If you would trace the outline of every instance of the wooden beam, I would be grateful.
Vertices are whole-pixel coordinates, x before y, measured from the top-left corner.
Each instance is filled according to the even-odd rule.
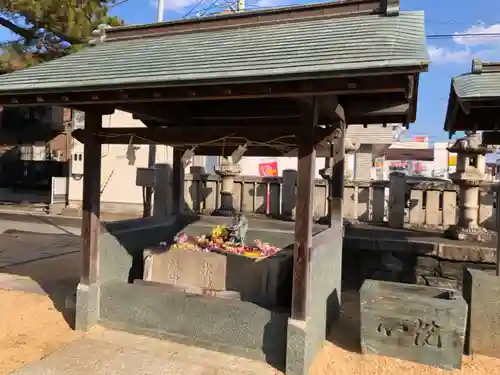
[[[453,128],[445,130],[462,131],[470,130],[475,131],[500,131],[500,120],[499,116],[500,112],[500,108],[473,108],[469,114],[466,114],[459,109],[453,122]]]
[[[298,148],[298,175],[296,205],[295,240],[293,274],[292,305],[291,318],[304,321],[307,316],[307,287],[309,276],[309,267],[312,245],[313,203],[313,196],[315,173],[315,161],[316,157],[315,146],[315,131],[318,119],[319,110],[317,101],[315,99],[311,108],[304,116],[304,125],[297,134]]]
[[[335,142],[335,149],[332,150],[331,159],[333,161],[331,178],[328,181],[329,187],[328,191],[329,219],[329,227],[337,229],[335,246],[339,246],[342,247],[343,207],[344,179],[344,170],[345,148],[344,142],[346,129],[345,124],[341,124],[340,131],[338,137],[338,142]]]
[[[277,142],[293,146],[296,144],[295,135],[300,127],[270,127],[261,132],[256,132],[255,127],[211,127],[187,126],[183,127],[139,128],[108,128],[102,129],[97,132],[87,129],[78,129],[72,132],[73,137],[82,143],[86,143],[90,137],[92,141],[96,137],[103,144],[144,144],[157,143],[175,146],[184,145],[223,144],[230,146],[244,144],[247,140],[259,144],[273,142]],[[316,132],[318,142],[325,138],[331,131],[331,129],[322,128],[318,128]]]
[[[140,103],[120,105],[118,109],[133,113],[135,118],[154,119],[160,122],[183,124],[199,119],[207,121],[208,120],[240,120],[245,119],[249,120],[262,119],[291,118],[300,116],[300,111],[294,100],[280,99],[248,99],[240,101],[225,100],[205,102],[205,101],[176,103],[168,102],[164,103],[160,106],[155,103]]]
[[[406,115],[409,113],[410,105],[408,102],[398,101],[371,100],[350,100],[343,104],[348,123],[352,125],[351,118],[378,117],[397,115]]]
[[[286,147],[276,143],[266,146],[256,145],[254,146],[250,145],[245,153],[245,156],[277,157],[298,157],[298,151],[297,147],[293,145]],[[233,144],[229,145],[220,143],[219,144],[202,146],[197,147],[196,150],[197,155],[218,156],[230,156],[237,146]],[[316,144],[316,157],[327,157],[330,155],[329,146],[326,142],[321,142]],[[316,134],[317,139],[320,137]]]
[[[482,143],[486,145],[496,145],[494,146],[500,145],[500,132],[496,131],[487,131],[482,133]]]
[[[280,82],[228,84],[216,84],[200,86],[190,86],[135,88],[110,89],[96,88],[91,91],[70,91],[50,92],[34,94],[13,93],[6,95],[0,95],[0,106],[46,106],[51,105],[69,107],[76,105],[118,104],[189,101],[218,100],[234,100],[264,98],[287,98],[324,95],[330,96],[339,95],[379,94],[405,92],[408,84],[407,74],[401,75],[378,75],[363,77],[330,78],[314,79],[306,78],[299,80]]]
[[[82,269],[80,283],[86,285],[98,283],[99,279],[99,245],[100,223],[100,191],[101,169],[101,144],[96,136],[89,136],[84,147],[84,166],[83,189],[83,206],[81,235],[82,239]],[[101,113],[85,112],[85,129],[94,132],[98,132],[102,125],[102,117]]]
[[[340,121],[345,122],[345,115],[344,108],[340,105],[338,96],[328,95],[329,96],[315,97],[306,97],[296,98],[297,102],[301,105],[304,110],[310,111],[315,104],[318,108],[318,114],[319,118],[324,118],[328,120],[328,124],[334,124]]]
[[[97,105],[99,106],[91,105],[68,105],[64,107],[83,112],[92,112],[97,114],[98,112],[101,116],[106,115],[110,115],[114,114],[115,110],[115,106],[113,105]]]
[[[128,112],[132,114],[134,119],[146,119],[153,120],[157,121],[161,123],[179,123],[186,124],[188,118],[179,113],[179,108],[169,113],[167,108],[163,105],[142,103],[129,103],[127,104],[123,104],[117,105],[117,109],[123,111]]]
[[[183,150],[176,147],[173,151],[173,158],[172,179],[173,177],[172,187],[173,214],[180,214],[184,212],[184,182],[185,178],[184,173],[185,169],[182,163]]]

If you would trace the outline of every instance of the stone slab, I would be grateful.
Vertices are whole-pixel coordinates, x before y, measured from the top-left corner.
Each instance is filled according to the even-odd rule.
[[[12,375],[47,375],[51,374],[92,375],[144,375],[148,374],[161,375],[231,375],[236,373],[240,375],[275,375],[276,371],[270,366],[258,361],[254,361],[243,358],[167,341],[121,332],[106,330],[99,330],[90,333],[85,337],[40,360],[13,372]]]
[[[290,303],[283,298],[288,294],[286,288],[290,289],[293,267],[293,253],[284,249],[274,256],[259,260],[232,254],[222,254],[184,250],[169,250],[162,248],[149,249],[144,252],[144,280],[188,287],[192,286],[197,288],[220,291],[231,291],[239,293],[242,300],[256,303],[269,307],[281,305],[286,307]]]
[[[361,305],[361,345],[363,353],[385,355],[451,370],[461,368],[467,313],[467,305],[459,292],[454,290],[432,287],[370,280],[366,280],[360,291]]]
[[[468,325],[467,331],[466,350],[469,354],[480,354],[492,357],[500,358],[500,277],[476,269],[464,268],[463,291],[464,297],[469,306]]]
[[[285,364],[287,325],[289,316],[288,312],[272,311],[250,303],[231,299],[191,295],[169,288],[160,288],[146,285],[109,282],[101,286],[100,318],[102,324],[108,327],[174,341],[253,359],[263,360],[278,368],[283,368]]]

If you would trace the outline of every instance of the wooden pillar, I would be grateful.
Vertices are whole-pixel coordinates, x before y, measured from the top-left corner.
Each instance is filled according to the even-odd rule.
[[[293,277],[292,306],[291,317],[297,320],[305,320],[307,315],[306,308],[306,297],[310,256],[312,245],[313,207],[313,197],[315,173],[315,161],[316,155],[314,134],[318,119],[318,107],[316,98],[314,98],[312,105],[304,115],[304,124],[296,138],[298,145],[298,166],[296,208],[295,237]]]
[[[345,149],[344,145],[345,131],[345,125],[342,121],[340,124],[340,131],[334,144],[331,150],[331,157],[334,162],[332,166],[332,177],[328,180],[329,186],[329,190],[328,203],[329,207],[328,211],[329,215],[329,227],[334,227],[338,225],[342,228],[343,220],[343,201],[344,185]]]
[[[83,247],[82,248],[82,273],[80,282],[83,284],[89,284],[96,283],[99,278],[99,255],[98,240],[100,232],[100,193],[101,171],[101,145],[97,138],[90,136],[84,146],[84,166],[83,189],[83,206],[81,234]],[[85,112],[85,128],[91,131],[100,131],[102,124],[102,114],[93,112]]]
[[[80,281],[77,290],[75,329],[80,330],[87,330],[97,323],[99,318],[99,300],[100,296],[99,283],[99,265],[100,261],[99,246],[100,224],[100,193],[101,171],[101,145],[97,136],[89,135],[84,145],[83,205],[81,234],[82,240],[82,267]],[[92,133],[100,131],[102,125],[102,114],[98,112],[85,112],[85,129]]]
[[[173,210],[173,214],[183,214],[185,206],[184,197],[184,189],[185,169],[182,160],[183,150],[178,148],[174,148],[173,153],[172,183],[172,194]]]

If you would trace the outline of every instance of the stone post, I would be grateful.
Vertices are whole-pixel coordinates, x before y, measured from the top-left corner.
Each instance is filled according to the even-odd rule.
[[[388,223],[389,227],[394,228],[403,228],[405,220],[406,195],[407,183],[405,173],[396,172],[391,174],[390,178],[389,193],[389,204]]]
[[[283,171],[283,179],[282,202],[282,215],[284,219],[293,219],[296,200],[296,192],[297,174],[297,170],[288,169]]]
[[[345,150],[344,161],[344,178],[347,180],[352,180],[353,178],[353,174],[350,168],[349,163],[349,158],[348,156],[353,154],[357,152],[359,149],[360,145],[361,144],[353,142],[350,138],[345,138],[344,143],[345,147],[344,152]]]
[[[235,212],[233,192],[234,186],[234,179],[241,171],[240,166],[231,162],[228,158],[221,157],[221,161],[219,165],[215,166],[214,170],[216,174],[220,176],[222,181],[221,184],[221,189],[220,196],[221,194],[220,207],[214,213],[215,215],[226,216],[232,216]]]
[[[448,151],[457,154],[457,163],[456,172],[450,175],[450,179],[459,186],[459,217],[457,225],[453,225],[449,227],[445,234],[449,237],[460,240],[472,240],[484,242],[491,240],[491,233],[485,228],[481,228],[478,223],[479,205],[479,186],[485,179],[485,164],[486,160],[485,155],[494,151],[494,149],[481,144],[480,134],[469,134],[457,140],[452,146],[448,148]]]

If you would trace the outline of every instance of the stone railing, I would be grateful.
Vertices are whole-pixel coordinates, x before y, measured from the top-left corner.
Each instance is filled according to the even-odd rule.
[[[387,222],[392,227],[435,228],[444,228],[457,223],[458,213],[458,188],[452,182],[413,182],[404,178],[396,178],[389,181],[346,181],[344,189],[344,217],[353,221],[381,223]],[[293,217],[295,209],[295,175],[287,173],[282,177],[273,177],[235,176],[233,195],[235,209],[246,213],[265,214],[275,217]],[[196,175],[187,174],[185,180],[185,197],[186,209],[198,213],[210,213],[220,206],[220,196],[221,180],[219,176],[202,174]],[[492,184],[484,183],[481,185],[478,211],[479,225],[489,229],[495,229],[494,189]],[[314,199],[314,218],[321,218],[327,214],[327,185],[325,180],[318,178],[315,182]]]

